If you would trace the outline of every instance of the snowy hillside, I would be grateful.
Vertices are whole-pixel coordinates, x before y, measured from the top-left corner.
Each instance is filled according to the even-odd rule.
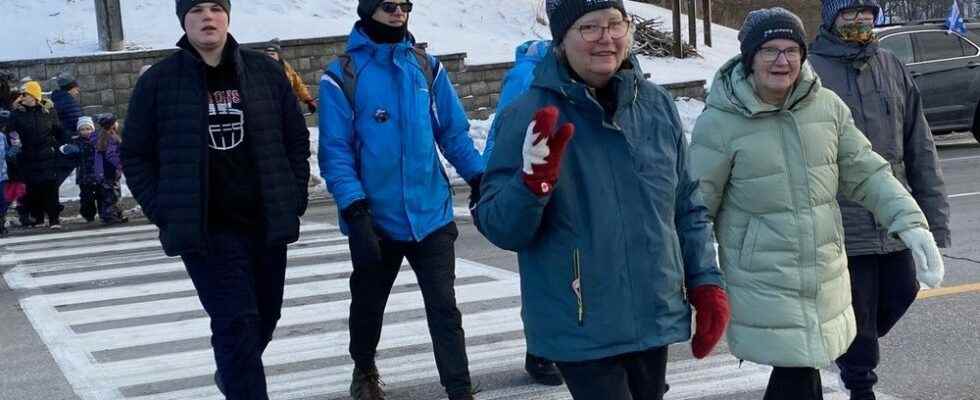
[[[551,37],[548,27],[540,22],[543,16],[543,0],[417,0],[409,27],[419,40],[430,43],[430,50],[436,54],[468,52],[467,64],[478,64],[512,61],[514,47],[527,40]],[[0,60],[27,59],[98,53],[97,34],[93,2],[89,0],[0,0],[0,24],[6,32],[33,32],[28,35],[18,35],[17,40],[5,40],[0,55]],[[347,34],[356,18],[356,0],[248,0],[233,2],[231,31],[242,42],[257,42],[275,38],[288,39],[340,35]],[[123,0],[121,3],[127,47],[133,49],[159,49],[172,47],[182,33],[175,14],[173,0]],[[710,79],[718,65],[738,53],[736,31],[717,25],[713,32],[715,48],[702,48],[703,59],[677,60],[643,60],[644,69],[652,74],[654,82],[665,83],[696,79]],[[658,17],[665,21],[667,30],[670,25],[670,12],[659,7],[628,1],[627,10],[646,18]]]

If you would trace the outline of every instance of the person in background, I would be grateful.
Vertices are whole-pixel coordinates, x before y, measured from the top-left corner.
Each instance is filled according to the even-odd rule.
[[[77,81],[72,76],[64,74],[58,76],[55,80],[57,84],[58,88],[51,93],[51,99],[57,112],[62,127],[67,130],[66,136],[73,136],[79,118],[83,116],[81,106],[78,99],[80,95],[80,87]]]
[[[317,109],[317,103],[310,93],[307,86],[304,82],[302,78],[288,62],[282,58],[282,49],[281,45],[277,39],[273,39],[264,49],[265,53],[282,65],[285,71],[286,76],[290,83],[297,98],[308,107],[307,109],[310,114],[316,113]]]
[[[855,337],[856,331],[838,195],[862,204],[889,233],[921,255],[920,278],[936,286],[942,281],[943,262],[926,220],[916,202],[895,177],[888,162],[872,150],[870,143],[856,126],[848,106],[823,85],[807,61],[806,33],[801,20],[792,12],[779,7],[752,11],[747,17],[739,34],[741,54],[726,63],[716,76],[707,100],[708,108],[696,121],[690,153],[694,172],[700,183],[719,244],[721,265],[733,308],[727,343],[736,358],[774,367],[763,400],[818,400],[824,398],[819,369],[830,364],[846,350]]]
[[[47,216],[48,228],[61,230],[60,215],[63,208],[60,203],[59,190],[61,163],[61,156],[57,149],[69,140],[60,124],[60,120],[52,102],[44,98],[40,84],[35,81],[29,81],[24,86],[24,92],[13,105],[10,129],[18,133],[22,146],[17,162],[18,173],[27,185],[27,194],[24,200],[21,219],[27,227],[42,224]]]
[[[875,20],[882,11],[876,0],[824,0],[820,33],[811,46],[810,62],[825,87],[835,92],[852,110],[856,127],[869,139],[873,150],[888,161],[896,178],[907,187],[925,215],[938,247],[950,246],[949,207],[941,165],[931,131],[926,121],[920,92],[902,61],[888,50],[881,48],[873,30]],[[846,353],[836,361],[841,377],[853,400],[875,400],[873,388],[879,378],[875,371],[880,359],[879,340],[894,327],[916,299],[920,288],[916,278],[916,255],[901,241],[891,237],[886,229],[876,223],[871,212],[859,203],[840,198],[854,309],[857,325],[857,336]]]
[[[6,110],[0,110],[0,237],[5,237],[8,233],[6,226],[6,214],[8,209],[9,203],[6,197],[6,184],[9,178],[8,176],[7,159],[10,149],[7,133],[7,127],[10,116],[10,112]]]
[[[83,116],[77,120],[76,134],[68,144],[61,146],[60,151],[74,160],[76,164],[76,183],[79,187],[80,199],[80,215],[88,222],[94,221],[99,209],[98,205],[99,189],[99,179],[95,172],[95,159],[96,155],[95,146],[97,139],[95,132],[95,123],[91,117]]]

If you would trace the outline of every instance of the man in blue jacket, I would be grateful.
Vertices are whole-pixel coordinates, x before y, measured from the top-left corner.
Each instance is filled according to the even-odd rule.
[[[405,1],[360,0],[358,8],[360,18],[351,32],[346,54],[329,66],[321,81],[319,160],[323,177],[341,212],[341,228],[349,238],[352,260],[350,324],[350,352],[355,364],[351,388],[353,399],[384,399],[375,359],[386,301],[404,258],[413,266],[422,293],[440,379],[451,400],[472,398],[464,334],[454,291],[454,243],[458,233],[453,220],[452,188],[440,162],[437,147],[467,182],[477,186],[485,166],[468,133],[470,125],[447,74],[436,59],[416,49],[406,23],[413,4]]]

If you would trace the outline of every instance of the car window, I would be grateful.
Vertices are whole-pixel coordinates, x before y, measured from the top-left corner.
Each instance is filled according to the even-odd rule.
[[[959,36],[951,33],[937,31],[935,32],[923,32],[915,33],[916,45],[916,61],[921,62],[947,59],[968,56],[973,56],[977,54],[977,49]]]
[[[910,34],[897,34],[885,38],[880,41],[880,45],[894,53],[904,64],[908,64],[914,62],[914,56]]]

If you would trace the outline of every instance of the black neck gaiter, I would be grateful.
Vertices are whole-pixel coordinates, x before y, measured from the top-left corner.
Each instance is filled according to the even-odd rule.
[[[362,30],[371,40],[379,44],[392,44],[399,43],[405,40],[408,32],[407,27],[407,23],[399,27],[392,27],[371,19],[361,19],[355,25]]]

